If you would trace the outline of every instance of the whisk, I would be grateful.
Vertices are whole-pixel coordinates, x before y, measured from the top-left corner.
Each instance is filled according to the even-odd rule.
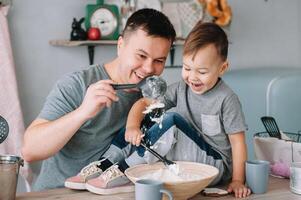
[[[149,147],[145,144],[144,140],[142,140],[140,144],[142,146],[148,151],[156,157],[161,161],[163,162],[165,166],[168,166],[174,164],[176,163],[172,161],[167,159],[159,154],[154,150]]]

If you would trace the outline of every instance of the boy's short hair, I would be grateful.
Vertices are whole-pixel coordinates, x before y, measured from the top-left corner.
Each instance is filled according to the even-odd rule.
[[[138,10],[131,15],[127,21],[124,29],[122,33],[123,37],[125,37],[139,29],[143,30],[144,31],[150,36],[157,36],[168,39],[173,43],[175,39],[176,35],[176,33],[172,24],[166,15],[165,15],[161,12],[154,9],[146,8]]]
[[[227,60],[228,50],[228,39],[226,34],[222,28],[217,25],[213,23],[206,23],[199,21],[194,27],[189,34],[184,44],[183,51],[183,55],[191,55],[195,56],[198,51],[199,50],[204,47],[210,44],[214,44],[219,54],[223,60]]]

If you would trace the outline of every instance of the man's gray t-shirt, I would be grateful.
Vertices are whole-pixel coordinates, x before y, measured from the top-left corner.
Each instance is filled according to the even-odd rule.
[[[232,173],[232,155],[230,142],[227,134],[234,134],[242,131],[246,131],[247,127],[240,102],[237,96],[226,84],[221,78],[216,85],[210,90],[202,94],[195,94],[184,81],[177,82],[169,86],[163,101],[167,110],[174,107],[174,111],[178,113],[188,121],[193,126],[209,145],[221,155],[225,165],[225,179],[229,179]]]
[[[75,175],[85,166],[91,162],[98,160],[101,156],[108,148],[113,138],[120,129],[125,126],[128,113],[133,103],[141,97],[141,92],[126,92],[118,89],[117,94],[119,101],[113,103],[111,107],[105,108],[92,119],[85,122],[64,147],[57,153],[53,156],[43,161],[40,174],[34,186],[34,190],[40,190],[59,187],[63,187],[65,179]],[[103,79],[111,79],[102,65],[93,65],[81,71],[72,73],[66,76],[61,80],[57,82],[53,89],[48,96],[43,108],[38,117],[44,119],[51,121],[55,120],[78,108],[81,104],[85,96],[86,90],[89,85]],[[47,137],[44,141],[47,142]]]

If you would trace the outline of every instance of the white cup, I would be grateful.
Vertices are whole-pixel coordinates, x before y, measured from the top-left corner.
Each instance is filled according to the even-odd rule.
[[[290,188],[292,192],[297,194],[301,194],[301,162],[293,162],[290,167]]]

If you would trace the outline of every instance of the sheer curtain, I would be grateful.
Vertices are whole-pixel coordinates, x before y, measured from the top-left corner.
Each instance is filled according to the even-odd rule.
[[[5,154],[16,155],[21,156],[21,148],[25,129],[22,114],[19,98],[14,64],[10,39],[7,20],[6,16],[7,16],[9,10],[9,6],[0,6],[0,115],[5,118],[9,125],[9,134],[4,142],[0,144],[0,154]],[[30,169],[27,163],[23,164],[25,166],[20,168],[20,173],[26,181],[26,187],[27,191],[30,191],[31,176]]]

